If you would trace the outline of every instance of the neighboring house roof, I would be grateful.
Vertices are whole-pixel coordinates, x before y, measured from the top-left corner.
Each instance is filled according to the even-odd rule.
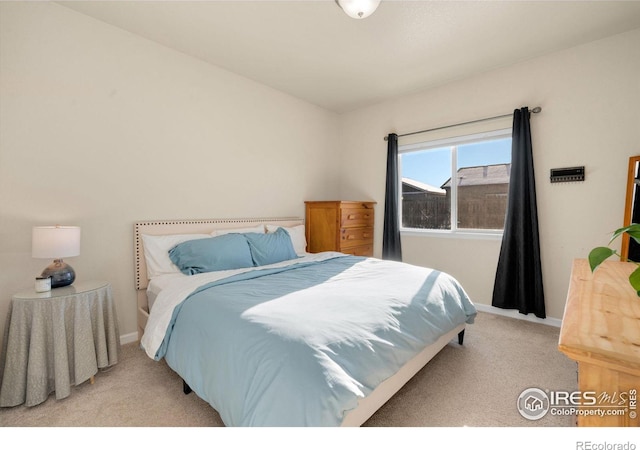
[[[402,183],[407,185],[417,190],[427,193],[431,193],[435,194],[446,195],[446,191],[444,189],[440,188],[415,180],[409,178],[403,177],[402,179]]]
[[[458,173],[458,186],[486,185],[503,184],[508,184],[510,179],[511,163],[506,164],[500,164],[480,166],[459,168]],[[451,178],[449,179],[440,187],[445,188],[450,187]]]

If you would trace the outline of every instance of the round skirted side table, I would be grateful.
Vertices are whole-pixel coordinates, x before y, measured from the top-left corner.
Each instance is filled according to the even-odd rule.
[[[40,293],[33,289],[17,293],[12,298],[7,317],[2,351],[0,355],[0,408],[20,405],[33,406],[44,402],[53,391],[59,400],[69,396],[73,385],[78,385],[89,380],[92,384],[99,369],[107,368],[117,363],[120,345],[117,315],[110,284],[103,281],[86,281]]]

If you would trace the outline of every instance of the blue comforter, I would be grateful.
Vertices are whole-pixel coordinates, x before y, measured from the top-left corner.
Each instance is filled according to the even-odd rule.
[[[321,260],[300,259],[277,267],[249,271],[204,283],[173,308],[161,344],[149,352],[156,359],[164,358],[195,392],[216,408],[226,426],[339,426],[346,412],[356,407],[359,399],[367,395],[421,350],[458,325],[472,322],[477,311],[458,282],[446,273],[401,263],[338,254]]]

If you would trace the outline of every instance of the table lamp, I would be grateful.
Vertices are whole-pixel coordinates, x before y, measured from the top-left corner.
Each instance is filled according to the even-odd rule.
[[[75,279],[75,272],[72,267],[65,263],[61,258],[77,256],[80,254],[80,228],[75,226],[41,226],[33,227],[32,234],[32,257],[37,258],[52,258],[55,260],[49,266],[45,268],[41,275],[44,278],[51,278],[51,287],[53,288],[71,285]]]

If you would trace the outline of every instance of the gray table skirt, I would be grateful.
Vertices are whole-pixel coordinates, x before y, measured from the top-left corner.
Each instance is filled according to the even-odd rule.
[[[120,344],[117,316],[110,285],[105,283],[101,287],[56,298],[12,299],[7,318],[2,352],[0,356],[0,408],[20,405],[33,406],[44,402],[53,391],[59,400],[70,395],[72,386],[81,384],[96,374],[100,368],[105,368],[117,364]]]

